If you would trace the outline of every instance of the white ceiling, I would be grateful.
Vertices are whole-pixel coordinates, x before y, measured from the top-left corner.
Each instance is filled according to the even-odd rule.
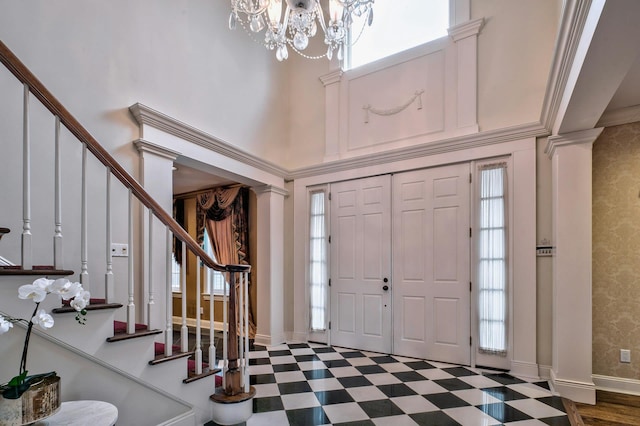
[[[210,188],[216,186],[220,186],[233,183],[235,182],[220,177],[215,175],[180,164],[176,164],[176,169],[173,173],[173,194],[176,195]]]

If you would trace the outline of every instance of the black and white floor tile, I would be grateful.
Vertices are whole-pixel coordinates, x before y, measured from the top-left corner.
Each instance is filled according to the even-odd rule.
[[[452,425],[566,426],[570,425],[560,398],[552,395],[546,382],[532,382],[505,374],[493,374],[466,367],[310,343],[282,345],[268,348],[256,346],[250,354],[251,383],[257,391],[254,401],[254,413],[245,426],[307,426],[320,425],[365,426]],[[207,426],[215,426],[211,421]]]

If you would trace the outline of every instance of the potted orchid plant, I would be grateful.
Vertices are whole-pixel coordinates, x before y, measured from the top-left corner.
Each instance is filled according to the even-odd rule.
[[[86,307],[89,303],[90,293],[84,289],[80,283],[72,282],[65,278],[53,280],[45,278],[38,278],[31,284],[21,286],[18,291],[18,298],[27,300],[31,299],[35,304],[33,312],[29,319],[17,318],[0,311],[0,335],[10,331],[14,323],[23,323],[27,328],[20,363],[19,374],[11,379],[8,383],[0,386],[0,393],[5,400],[19,399],[32,384],[49,376],[55,376],[55,372],[32,376],[28,376],[27,359],[30,339],[33,326],[37,325],[45,330],[53,327],[54,323],[53,317],[43,309],[40,309],[40,303],[50,294],[59,295],[63,301],[67,301],[76,311],[76,321],[81,324],[86,324]]]

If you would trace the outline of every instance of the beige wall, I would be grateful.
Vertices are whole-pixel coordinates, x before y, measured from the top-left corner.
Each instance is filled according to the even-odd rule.
[[[472,0],[471,7],[472,19],[485,18],[485,24],[478,39],[478,121],[481,131],[492,130],[520,124],[539,121],[558,29],[562,0]]]
[[[593,374],[636,379],[640,376],[640,280],[640,184],[640,122],[605,129],[593,146],[593,362]],[[619,349],[630,349],[632,363],[620,363]]]

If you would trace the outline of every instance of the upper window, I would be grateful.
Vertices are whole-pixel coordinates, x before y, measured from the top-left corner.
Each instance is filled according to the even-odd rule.
[[[376,2],[373,9],[374,17],[371,27],[367,27],[364,21],[365,17],[354,20],[351,28],[350,41],[351,47],[348,51],[345,62],[345,69],[352,69],[411,48],[447,35],[447,29],[449,25],[449,0],[390,0]]]

